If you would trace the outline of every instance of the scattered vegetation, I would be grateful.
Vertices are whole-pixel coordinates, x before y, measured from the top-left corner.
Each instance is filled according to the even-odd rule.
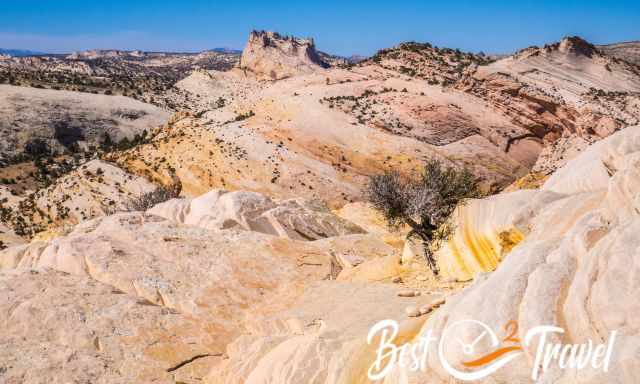
[[[255,113],[251,110],[246,113],[240,113],[233,119],[225,122],[222,124],[227,124],[233,122],[237,122],[245,120],[251,117],[255,116]]]
[[[204,69],[229,70],[237,63],[238,55],[210,52],[203,54],[171,54],[160,56],[149,55],[150,65],[145,58],[119,57],[84,58],[75,59],[47,56],[34,60],[30,58],[15,58],[0,65],[0,84],[7,84],[44,89],[65,90],[97,94],[126,96],[173,110],[177,110],[190,101],[190,93],[175,87],[176,83],[187,76],[196,68]]]
[[[149,134],[146,129],[140,134],[136,134],[131,140],[124,136],[120,141],[116,142],[111,138],[109,134],[105,132],[103,135],[100,145],[102,151],[107,152],[116,151],[114,150],[124,151],[149,142],[151,138]]]
[[[404,177],[396,171],[392,171],[379,175],[375,175],[370,178],[365,194],[370,203],[383,215],[391,227],[397,227],[406,224],[411,228],[407,238],[418,238],[424,245],[425,258],[434,274],[439,274],[438,266],[433,254],[433,249],[438,246],[440,242],[448,238],[452,230],[449,218],[456,207],[467,199],[481,197],[477,181],[469,170],[446,166],[436,160],[430,160],[425,165],[420,177],[415,179]]]
[[[160,203],[170,200],[179,196],[180,192],[179,188],[173,187],[166,187],[162,186],[151,192],[146,193],[135,199],[130,202],[127,207],[127,211],[145,211]]]
[[[242,121],[251,117],[255,115],[256,114],[252,111],[249,111],[249,112],[242,114],[238,114],[235,119],[235,121]]]
[[[396,71],[404,75],[425,80],[431,85],[441,84],[445,86],[450,84],[461,78],[465,69],[472,65],[485,65],[493,61],[482,53],[478,54],[463,52],[458,49],[439,48],[428,43],[407,42],[392,48],[380,50],[368,60],[381,66],[386,69]]]

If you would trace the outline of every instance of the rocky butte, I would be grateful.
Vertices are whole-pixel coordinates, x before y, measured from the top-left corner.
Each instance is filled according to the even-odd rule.
[[[329,65],[322,61],[315,47],[313,39],[304,39],[291,36],[282,36],[275,32],[265,31],[251,31],[249,39],[240,59],[240,68],[252,72],[257,76],[261,78],[276,80],[292,76],[297,74],[314,72],[321,68],[325,68]]]
[[[426,335],[441,335],[466,320],[481,322],[487,333],[464,327],[441,350],[436,342],[424,350],[423,370],[396,363],[378,382],[387,384],[464,382],[450,372],[476,373],[500,345],[479,336],[490,333],[513,348],[496,358],[510,358],[506,365],[476,380],[485,383],[526,383],[536,371],[541,383],[635,383],[640,368],[639,269],[640,236],[640,69],[619,54],[572,36],[542,47],[531,47],[498,59],[415,42],[401,43],[356,64],[322,59],[312,40],[286,37],[273,32],[252,32],[238,62],[218,70],[193,64],[219,56],[173,57],[146,54],[129,60],[103,51],[71,58],[1,59],[0,72],[15,82],[0,86],[3,134],[0,197],[0,383],[105,383],[346,384],[369,383],[368,373],[377,356],[377,343],[366,341],[371,328],[384,319],[397,323],[396,343],[418,348]],[[441,275],[433,276],[423,257],[422,245],[406,240],[407,228],[391,229],[362,196],[369,177],[392,169],[411,177],[429,158],[471,170],[488,196],[458,206],[450,219],[455,230],[435,251]],[[544,345],[611,345],[606,371],[595,365],[535,369],[538,342],[524,343],[528,330],[552,324],[565,332],[549,333]],[[152,78],[144,67],[160,63],[167,76],[114,95],[106,94],[90,71],[126,70]],[[97,94],[73,88],[78,70],[94,82]],[[28,103],[37,106],[39,114],[24,112]],[[20,133],[13,129],[18,123],[30,128]],[[473,361],[464,347],[474,345]]]

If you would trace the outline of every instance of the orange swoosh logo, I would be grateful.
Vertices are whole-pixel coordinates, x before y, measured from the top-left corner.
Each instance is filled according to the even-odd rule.
[[[521,346],[512,346],[510,347],[504,347],[497,350],[479,358],[475,360],[467,362],[462,362],[463,365],[469,367],[476,367],[484,365],[489,363],[499,358],[504,355],[513,351],[522,350]]]

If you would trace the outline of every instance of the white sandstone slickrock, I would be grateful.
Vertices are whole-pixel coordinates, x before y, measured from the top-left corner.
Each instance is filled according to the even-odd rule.
[[[638,259],[640,253],[640,202],[637,197],[640,190],[640,127],[630,127],[594,145],[555,173],[539,191],[534,191],[529,206],[525,205],[516,214],[515,227],[523,233],[524,239],[509,252],[495,272],[481,277],[462,293],[447,300],[447,304],[433,314],[422,328],[422,334],[429,329],[440,332],[458,320],[478,319],[498,331],[510,320],[517,320],[519,327],[518,338],[523,339],[527,330],[540,325],[555,325],[565,329],[565,334],[550,341],[566,344],[606,343],[612,331],[617,331],[611,364],[607,373],[591,368],[561,370],[556,365],[542,375],[540,382],[567,383],[632,383],[636,381],[635,373],[640,367],[640,323],[637,316],[640,310],[636,298],[640,292]],[[526,354],[484,380],[488,382],[524,382],[530,379],[537,346],[536,342],[524,348]],[[451,378],[438,361],[436,351],[431,351],[428,373],[397,372],[385,380],[387,384],[404,382],[405,373],[410,382],[449,383]],[[451,352],[446,356],[458,369],[465,356]],[[478,345],[479,353],[490,351],[490,345]],[[462,342],[472,342],[472,335],[462,334]],[[511,196],[507,194],[494,197],[508,202]],[[531,205],[538,204],[541,208],[531,211]],[[504,209],[515,209],[506,203]],[[609,172],[600,172],[605,167]]]
[[[197,71],[177,84],[183,90],[200,96],[198,102],[204,104],[197,114],[178,113],[147,143],[113,157],[123,168],[168,182],[175,176],[181,183],[184,196],[197,196],[216,188],[254,191],[278,198],[302,197],[323,199],[333,210],[358,200],[368,175],[379,173],[389,167],[408,173],[415,172],[426,158],[435,158],[469,167],[489,185],[503,186],[526,174],[536,152],[530,146],[543,147],[538,138],[524,139],[510,145],[509,154],[504,149],[512,139],[531,134],[501,110],[494,109],[484,100],[454,87],[444,87],[419,77],[413,77],[373,61],[349,68],[331,68],[326,70],[306,58],[297,56],[311,43],[298,39],[276,38],[274,33],[254,33],[247,45],[240,67],[227,72]],[[283,67],[295,67],[296,75],[276,81],[259,81],[256,77],[270,78],[271,69],[277,73]],[[450,62],[442,69],[453,73],[458,64]],[[412,61],[398,61],[398,68],[412,67]],[[432,52],[436,58],[427,60],[434,63],[440,53]]]
[[[158,187],[144,177],[133,175],[109,162],[95,159],[84,164],[54,181],[51,185],[26,196],[13,196],[4,204],[4,208],[9,209],[14,219],[12,225],[19,223],[28,228],[38,228],[50,231],[38,233],[38,237],[42,238],[57,232],[63,232],[72,226],[86,220],[120,211],[127,211],[132,203],[147,193],[154,192]]]
[[[408,305],[417,308],[425,298],[406,298],[396,297],[394,285],[341,282],[316,282],[308,287],[295,306],[289,310],[276,314],[258,323],[251,333],[237,339],[226,349],[229,357],[213,368],[205,382],[212,384],[305,383],[369,383],[364,366],[373,351],[365,342],[368,329],[381,320],[388,319],[405,322],[401,334],[416,333],[423,321],[418,318],[408,318],[404,311]],[[301,334],[299,328],[290,326],[292,317],[299,320],[295,323],[307,325]],[[319,318],[324,326],[316,327]]]
[[[212,369],[208,383],[280,384],[309,383],[349,384],[370,382],[365,374],[375,359],[375,347],[365,344],[372,317],[362,316],[363,311],[373,312],[392,302],[398,303],[387,315],[400,321],[400,331],[396,344],[416,340],[430,330],[438,334],[458,320],[479,319],[500,334],[507,321],[516,320],[519,326],[517,336],[522,340],[528,329],[541,325],[557,325],[567,330],[561,339],[552,337],[550,341],[566,344],[606,343],[611,331],[618,331],[608,373],[588,368],[561,370],[556,366],[543,374],[538,382],[590,384],[611,383],[635,383],[640,366],[640,307],[636,299],[640,292],[640,265],[637,261],[640,252],[640,201],[637,197],[640,190],[640,127],[630,127],[593,146],[556,172],[541,190],[500,195],[476,203],[475,211],[484,213],[484,217],[457,222],[457,231],[467,231],[467,239],[457,239],[457,246],[472,254],[479,237],[490,238],[485,247],[490,250],[504,227],[518,230],[523,237],[506,247],[501,261],[494,273],[478,273],[472,285],[456,295],[425,302],[419,297],[412,298],[380,295],[374,303],[361,299],[342,313],[338,324],[349,324],[332,333],[295,335],[287,332],[274,333],[263,330],[237,340],[228,348],[229,359]],[[432,344],[425,372],[414,372],[397,366],[382,382],[386,384],[434,384],[459,382],[443,369],[438,357],[436,345]],[[538,343],[525,347],[525,353],[480,382],[488,383],[510,383],[531,382],[532,364]],[[454,348],[444,352],[448,361],[459,370],[466,355]],[[317,306],[323,299],[309,295],[296,307],[299,312]],[[588,172],[587,163],[594,166],[605,162],[612,171],[605,179],[597,172]],[[458,334],[463,342],[471,343],[478,335],[471,330]],[[493,350],[489,344],[484,341],[477,344],[477,355]],[[317,313],[312,316],[324,317],[330,329],[337,324],[330,320],[331,315]],[[341,297],[344,302],[352,302],[346,291],[334,295],[331,300]],[[457,262],[464,268],[465,260],[443,260],[453,266]],[[423,310],[430,316],[409,317]],[[456,257],[451,252],[442,257]],[[384,286],[373,284],[371,288]]]
[[[133,139],[136,134],[142,134],[145,129],[148,133],[164,123],[170,114],[158,107],[124,96],[115,96],[63,90],[46,89],[24,86],[16,86],[0,83],[0,135],[3,139],[0,143],[0,160],[26,153],[29,144],[36,138],[41,140],[54,153],[68,153],[72,146],[76,144],[82,148],[101,145],[105,133],[116,143],[124,138]],[[45,68],[33,72],[48,72]]]
[[[637,297],[640,292],[636,259],[640,251],[640,129],[632,126],[596,144],[555,173],[540,190],[499,195],[462,208],[483,214],[479,218],[470,213],[457,216],[456,231],[467,233],[450,241],[462,252],[482,260],[488,249],[503,259],[493,273],[476,273],[474,283],[458,294],[446,297],[427,295],[400,298],[396,284],[380,284],[402,274],[399,250],[383,242],[377,234],[347,234],[308,242],[286,238],[286,232],[270,234],[259,224],[265,213],[278,208],[280,203],[257,195],[216,191],[192,200],[173,200],[146,213],[127,213],[86,221],[65,237],[14,247],[0,252],[0,266],[18,270],[0,272],[1,291],[0,307],[15,308],[0,311],[1,321],[16,329],[0,338],[15,337],[42,323],[37,316],[14,323],[14,317],[30,302],[13,296],[23,280],[41,284],[29,269],[45,267],[58,270],[52,287],[65,281],[57,275],[73,280],[69,295],[82,295],[86,281],[108,287],[123,298],[137,297],[139,301],[194,322],[185,330],[200,338],[180,355],[154,355],[149,346],[140,350],[151,360],[141,365],[109,346],[102,323],[95,326],[98,342],[73,344],[66,335],[62,344],[67,355],[57,353],[44,359],[24,338],[8,343],[5,360],[26,356],[29,367],[16,363],[3,374],[11,378],[38,372],[63,381],[91,376],[118,383],[121,373],[94,371],[82,367],[98,367],[93,360],[78,361],[78,371],[57,370],[59,362],[99,346],[136,377],[164,379],[167,366],[176,366],[187,354],[224,354],[229,358],[197,361],[190,376],[211,383],[277,384],[318,383],[344,384],[367,383],[366,372],[375,358],[375,346],[365,343],[370,326],[388,317],[400,322],[399,343],[412,341],[429,330],[439,333],[458,320],[475,319],[498,331],[510,320],[518,321],[520,340],[529,328],[550,323],[565,328],[561,343],[605,343],[611,331],[618,331],[609,373],[586,368],[579,371],[553,368],[542,375],[541,382],[589,384],[635,382],[635,374],[640,368],[640,324]],[[430,350],[426,373],[396,368],[383,383],[452,383],[452,377],[442,369],[436,350]],[[529,382],[536,345],[525,346],[525,354],[490,376],[484,382]],[[341,270],[336,281],[320,281],[332,275],[332,252],[372,257],[354,267]],[[64,304],[50,306],[43,295],[42,316],[55,320]],[[444,264],[464,269],[468,263],[453,253],[442,254]],[[446,351],[447,360],[458,368],[465,355],[454,349]],[[607,178],[583,165],[605,163]],[[517,231],[522,237],[500,242],[500,233]],[[58,334],[46,327],[34,340],[48,339]],[[463,331],[458,337],[470,343],[478,334]],[[490,351],[489,344],[478,343],[478,353]],[[417,317],[407,317],[407,306],[416,310]],[[39,291],[24,283],[25,293]]]
[[[34,377],[63,382],[129,383],[134,382],[199,382],[225,351],[225,347],[260,318],[290,307],[310,283],[328,278],[332,272],[332,252],[370,257],[387,257],[396,254],[396,249],[355,226],[308,202],[285,202],[279,205],[260,195],[252,193],[214,191],[210,194],[191,200],[188,211],[180,199],[163,204],[165,214],[177,218],[183,212],[203,227],[175,222],[151,213],[138,212],[120,213],[83,222],[65,236],[13,247],[0,252],[0,308],[8,308],[0,313],[0,324],[6,324],[9,333],[0,335],[2,361],[9,361],[2,378],[12,382],[21,377]],[[254,226],[254,221],[273,208],[299,210],[300,217],[286,223],[293,232],[337,236],[315,241],[301,241],[259,232],[265,228]],[[228,230],[212,225],[206,214],[227,216],[221,223],[235,221]],[[136,321],[118,338],[119,334],[109,336],[122,320],[127,325],[129,310]],[[96,319],[83,323],[64,320],[75,314]],[[76,330],[87,333],[84,341],[76,343],[72,332]],[[335,224],[314,232],[308,228],[317,228],[318,222],[327,222]],[[168,374],[169,370],[195,357],[199,358]],[[95,303],[88,308],[82,304],[96,295]],[[71,370],[62,369],[66,360],[73,361]],[[38,328],[39,332],[32,340],[29,329]],[[136,343],[135,348],[123,352],[129,343]],[[47,357],[48,343],[56,343]],[[44,321],[48,327],[39,328]]]
[[[158,187],[143,177],[132,175],[112,164],[101,160],[93,160],[84,164],[77,169],[62,177],[51,186],[36,193],[36,205],[45,212],[49,211],[51,216],[62,222],[64,216],[69,216],[68,221],[75,224],[86,219],[128,209],[128,205],[134,200],[145,194],[153,191]],[[60,202],[60,204],[52,206],[52,202]],[[63,211],[68,214],[63,215]]]
[[[0,273],[0,322],[2,329],[0,336],[0,381],[4,383],[94,383],[98,384],[129,383],[175,383],[173,374],[167,371],[196,356],[222,353],[219,343],[208,324],[187,315],[169,311],[165,308],[149,304],[133,296],[124,294],[110,286],[82,276],[53,271],[15,270]]]
[[[275,201],[256,192],[213,190],[194,199],[175,199],[159,204],[148,211],[148,212],[182,224],[213,230],[238,229],[280,236],[296,240],[315,240],[342,235],[365,233],[363,229],[356,225],[335,215],[320,203],[301,199],[294,199]]]
[[[227,72],[197,71],[176,86],[199,96],[200,113],[178,113],[145,144],[109,157],[124,169],[162,181],[180,181],[184,195],[198,198],[171,200],[146,212],[122,213],[83,222],[66,235],[0,250],[0,380],[8,382],[174,383],[285,384],[314,383],[346,384],[369,383],[366,373],[376,354],[366,342],[367,331],[381,319],[400,321],[399,343],[413,340],[431,328],[438,332],[459,319],[479,319],[498,331],[508,320],[518,320],[521,339],[526,329],[542,324],[557,324],[567,329],[563,343],[603,342],[611,330],[619,331],[614,358],[608,376],[594,370],[547,372],[542,383],[635,383],[635,373],[640,371],[639,270],[636,260],[640,247],[640,127],[631,127],[590,148],[552,175],[541,190],[514,192],[468,203],[455,213],[456,234],[437,254],[447,281],[475,279],[467,289],[454,297],[426,294],[399,297],[397,283],[410,290],[431,284],[423,270],[404,273],[422,258],[420,246],[399,244],[365,207],[342,205],[357,198],[368,176],[392,167],[406,173],[415,171],[425,158],[452,159],[467,166],[491,185],[502,186],[534,167],[545,172],[567,162],[594,141],[639,121],[637,71],[623,62],[613,62],[579,39],[571,38],[550,47],[528,49],[485,66],[470,65],[451,88],[397,70],[423,55],[422,70],[444,55],[412,44],[390,51],[379,65],[372,60],[354,68],[325,70],[312,41],[258,32],[252,34],[239,67]],[[65,192],[81,190],[80,206],[61,204],[76,221],[111,212],[107,207],[126,203],[121,197],[145,192],[122,171],[122,191],[105,170],[105,183],[74,185],[85,180],[81,169],[68,184],[53,185],[40,203],[70,202]],[[426,373],[398,369],[383,381],[387,384],[452,383],[432,350]],[[523,357],[488,378],[485,382],[530,382],[532,345]],[[166,113],[149,109],[145,117],[124,124],[123,134],[139,131]],[[310,200],[289,199],[292,195],[324,199],[344,220]],[[463,356],[453,351],[446,357],[458,367]],[[459,63],[442,63],[442,72],[459,68]],[[590,87],[617,95],[599,98]],[[75,208],[90,207],[89,212],[74,214]],[[478,335],[462,333],[465,343]],[[286,201],[243,190],[259,191]]]

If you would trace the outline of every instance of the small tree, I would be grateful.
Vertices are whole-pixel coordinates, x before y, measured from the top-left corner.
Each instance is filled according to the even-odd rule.
[[[449,236],[451,230],[448,219],[458,204],[469,198],[476,198],[481,196],[477,181],[471,172],[467,168],[460,169],[443,165],[439,160],[430,160],[426,164],[419,178],[414,180],[403,177],[396,171],[389,172],[371,177],[365,192],[366,197],[376,210],[381,212],[391,227],[396,227],[406,223],[411,229],[406,238],[418,237],[424,244],[425,258],[435,275],[439,273],[436,261],[432,253],[430,245],[445,239]]]

